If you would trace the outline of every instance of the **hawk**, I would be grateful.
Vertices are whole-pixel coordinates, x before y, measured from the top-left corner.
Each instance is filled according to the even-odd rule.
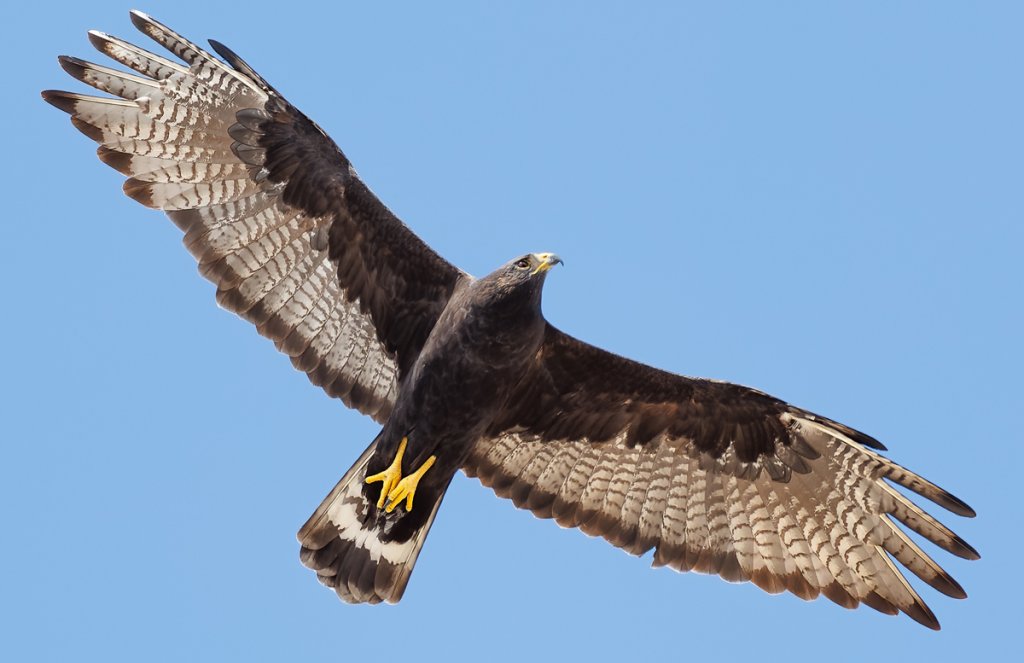
[[[382,424],[380,432],[298,532],[301,561],[346,602],[399,602],[451,479],[460,469],[521,507],[641,556],[653,549],[653,565],[719,575],[729,581],[750,581],[771,593],[788,591],[806,600],[822,595],[848,608],[862,603],[889,615],[901,612],[935,630],[939,623],[896,564],[951,598],[965,598],[964,590],[903,531],[901,524],[959,558],[979,558],[972,547],[894,487],[903,487],[962,517],[976,515],[964,501],[878,453],[886,448],[866,434],[748,387],[667,373],[591,346],[549,325],[540,311],[543,285],[559,256],[541,252],[518,256],[480,279],[461,271],[429,248],[371,192],[333,141],[229,48],[210,41],[220,59],[139,11],[130,13],[135,26],[176,58],[160,56],[102,32],[89,32],[92,45],[127,71],[64,56],[58,60],[68,74],[110,96],[46,90],[42,98],[71,116],[73,125],[99,144],[98,158],[125,175],[124,193],[146,206],[164,211],[181,230],[202,274],[216,285],[218,304],[248,320],[325,392]]]

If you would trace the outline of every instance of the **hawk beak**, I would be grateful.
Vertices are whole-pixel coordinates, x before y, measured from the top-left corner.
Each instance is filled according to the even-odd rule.
[[[536,269],[531,273],[534,275],[548,271],[557,264],[564,264],[563,260],[556,254],[552,253],[540,253],[538,254],[533,254],[533,256],[539,263]]]

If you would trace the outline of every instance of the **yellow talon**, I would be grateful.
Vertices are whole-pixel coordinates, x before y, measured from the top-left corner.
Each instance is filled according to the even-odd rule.
[[[420,468],[410,475],[400,480],[396,486],[388,493],[387,498],[388,502],[385,510],[388,514],[393,511],[400,502],[404,499],[406,500],[405,508],[407,512],[411,512],[413,505],[413,499],[418,483],[423,475],[432,467],[436,460],[436,456],[431,455],[423,464]]]
[[[365,483],[383,482],[381,489],[380,497],[377,504],[377,508],[383,508],[388,497],[402,479],[401,466],[402,459],[405,451],[408,439],[407,437],[402,437],[398,451],[391,465],[382,472],[365,478]]]

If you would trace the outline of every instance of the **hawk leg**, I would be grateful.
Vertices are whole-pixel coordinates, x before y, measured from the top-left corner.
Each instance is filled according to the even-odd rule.
[[[382,472],[365,478],[365,483],[383,482],[379,499],[376,505],[378,509],[383,508],[390,492],[398,485],[402,478],[401,467],[402,460],[407,444],[408,438],[403,436],[398,451],[391,465]]]
[[[413,509],[413,500],[416,489],[421,478],[432,466],[436,460],[436,456],[432,455],[422,464],[420,468],[408,476],[401,479],[396,486],[391,489],[387,496],[387,505],[385,510],[388,514],[393,511],[400,502],[404,499],[406,500],[405,508],[408,513]]]
[[[408,441],[408,437],[403,437],[394,460],[388,468],[377,474],[365,478],[366,483],[382,482],[381,492],[376,508],[384,508],[387,513],[392,512],[402,500],[406,500],[406,511],[412,511],[414,494],[421,478],[433,465],[436,461],[436,456],[432,455],[413,473],[403,478],[401,470],[401,464]]]

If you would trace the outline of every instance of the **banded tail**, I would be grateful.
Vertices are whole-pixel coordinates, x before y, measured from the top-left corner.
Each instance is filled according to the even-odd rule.
[[[438,491],[433,504],[417,501],[415,511],[430,509],[429,516],[405,540],[389,540],[390,523],[406,514],[401,507],[393,513],[385,516],[365,496],[364,485],[368,464],[378,443],[375,439],[348,471],[298,532],[297,536],[301,546],[300,559],[304,566],[316,572],[321,583],[334,589],[340,599],[348,603],[396,603],[401,599],[418,556],[443,498],[445,490]]]

